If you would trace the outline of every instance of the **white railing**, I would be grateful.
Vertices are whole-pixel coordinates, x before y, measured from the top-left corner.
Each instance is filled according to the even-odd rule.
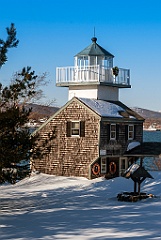
[[[98,65],[91,65],[93,66],[75,67],[65,67],[57,68],[56,71],[56,84],[59,86],[63,85],[67,86],[71,84],[82,83],[89,83],[93,82],[97,83],[102,82],[112,84],[119,84],[129,86],[130,84],[130,71],[129,69],[125,69],[119,68],[119,73],[117,77],[116,78],[113,74],[112,68],[106,68],[102,66]]]

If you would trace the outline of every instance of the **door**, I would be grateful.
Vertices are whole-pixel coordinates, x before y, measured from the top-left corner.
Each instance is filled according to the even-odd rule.
[[[119,167],[119,176],[123,176],[122,175],[128,167],[127,157],[126,159],[126,157],[121,157],[120,160],[119,164],[120,162]]]

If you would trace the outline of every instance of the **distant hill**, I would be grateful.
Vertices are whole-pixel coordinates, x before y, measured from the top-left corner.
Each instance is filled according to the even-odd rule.
[[[156,119],[160,118],[161,120],[161,112],[154,111],[141,108],[136,107],[132,107],[134,108],[130,108],[133,110],[143,117],[143,118],[147,119],[148,118]]]
[[[57,107],[51,106],[47,106],[35,104],[29,104],[28,107],[33,109],[31,110],[34,112],[38,112],[42,114],[49,115],[53,114],[60,109]]]
[[[32,108],[32,112],[30,116],[31,119],[33,119],[37,120],[41,118],[48,118],[58,111],[60,109],[57,107],[51,106],[47,106],[35,104],[28,104],[27,108]]]
[[[58,111],[61,108],[52,106],[47,106],[35,104],[30,104],[29,103],[28,108],[32,108],[32,112],[30,118],[33,119],[37,120],[41,118],[48,118]],[[160,124],[161,122],[161,112],[154,111],[141,108],[137,107],[132,107],[131,109],[138,113],[140,115],[146,120],[152,122],[156,121],[154,120],[159,120]]]

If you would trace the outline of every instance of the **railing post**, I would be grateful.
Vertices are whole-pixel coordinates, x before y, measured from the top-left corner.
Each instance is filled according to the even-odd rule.
[[[97,65],[98,71],[98,82],[100,82],[100,65]]]
[[[130,70],[128,70],[128,85],[130,85]]]
[[[56,68],[56,84],[58,81],[58,68]]]

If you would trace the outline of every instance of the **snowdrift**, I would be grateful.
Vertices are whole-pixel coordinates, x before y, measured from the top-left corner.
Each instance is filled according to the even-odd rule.
[[[155,198],[150,198],[136,202],[119,202],[116,197],[119,192],[126,191],[133,191],[133,181],[130,179],[125,179],[121,177],[109,180],[102,178],[98,178],[94,180],[88,180],[84,178],[68,177],[61,177],[42,174],[32,174],[32,176],[21,181],[14,185],[4,185],[0,186],[1,211],[0,220],[0,239],[7,239],[23,240],[28,239],[68,239],[73,240],[100,239],[161,239],[161,214],[161,172],[149,172],[155,179],[146,179],[142,185],[141,191],[150,193],[155,195]]]

